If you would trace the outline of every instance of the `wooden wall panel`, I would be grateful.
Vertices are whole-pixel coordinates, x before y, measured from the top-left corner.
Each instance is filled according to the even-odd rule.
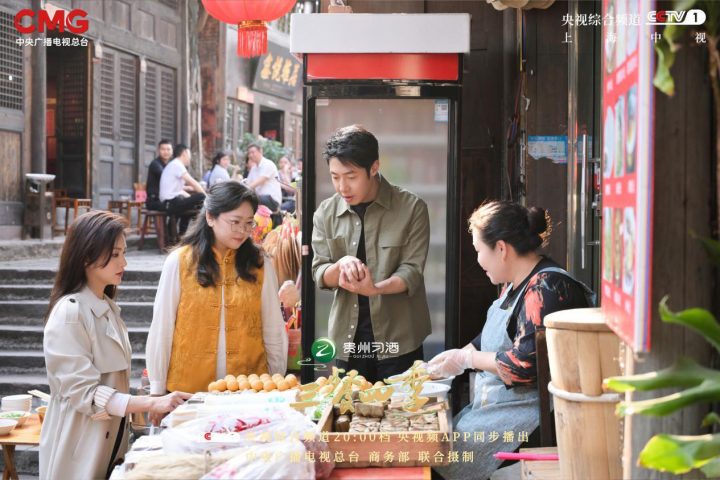
[[[531,10],[526,13],[527,49],[527,87],[526,94],[530,101],[527,113],[527,135],[567,135],[568,103],[568,44],[563,44],[564,36],[563,29],[558,27],[562,24],[563,15],[568,12],[568,2],[557,2],[546,10]],[[525,191],[528,205],[542,207],[548,210],[553,220],[553,230],[549,244],[544,253],[548,255],[562,266],[566,267],[567,255],[567,166],[563,164],[556,164],[548,159],[536,160],[527,155],[526,168]]]
[[[20,173],[21,157],[21,134],[16,132],[0,131],[0,202],[4,202],[8,201],[13,202],[21,201],[22,197],[21,172]]]
[[[655,170],[652,319],[651,331],[652,341],[651,352],[636,359],[632,363],[635,373],[643,373],[667,367],[679,356],[688,356],[707,366],[715,356],[708,344],[697,334],[687,329],[662,323],[658,316],[656,307],[663,296],[669,295],[669,306],[673,311],[694,307],[712,308],[717,285],[711,266],[699,244],[689,236],[690,229],[705,237],[711,235],[713,192],[711,113],[712,100],[707,75],[707,55],[704,49],[696,48],[694,39],[686,42],[678,53],[672,72],[676,85],[676,96],[670,98],[656,91],[654,136],[655,140]],[[652,436],[659,433],[686,434],[710,433],[699,428],[704,413],[709,413],[710,405],[699,405],[665,417],[653,418],[634,416],[631,423],[632,444],[632,478],[670,479],[679,477],[644,470],[635,465],[638,454]],[[658,394],[634,394],[634,399],[646,399]],[[699,478],[697,473],[685,478]]]

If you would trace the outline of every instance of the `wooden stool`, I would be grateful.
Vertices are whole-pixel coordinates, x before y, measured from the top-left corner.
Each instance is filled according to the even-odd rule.
[[[69,213],[71,207],[74,213],[73,220],[78,217],[80,209],[84,209],[85,213],[92,210],[92,199],[76,199],[65,197],[61,198],[53,198],[52,209],[52,232],[53,236],[57,232],[61,232],[66,235],[70,224]],[[65,208],[65,222],[62,228],[57,225],[56,208]]]
[[[144,208],[145,202],[143,201],[138,201],[128,200],[127,203],[127,213],[129,225],[132,225],[132,213],[133,209],[137,209],[137,221],[136,226],[133,230],[139,234],[142,228],[142,212]]]
[[[128,231],[140,234],[142,230],[142,213],[144,206],[144,202],[140,202],[128,200],[109,200],[107,210],[114,213],[125,216],[127,220],[127,229]],[[135,227],[133,227],[132,216],[133,209],[137,209],[137,223]]]
[[[109,200],[107,210],[113,213],[118,213],[116,214],[122,215],[124,210],[126,206],[126,201],[122,200]]]
[[[149,210],[143,210],[144,219],[140,233],[140,238],[138,246],[138,250],[142,250],[144,243],[145,236],[149,233],[155,233],[157,238],[158,246],[161,251],[165,251],[166,246],[165,233],[165,228],[167,216],[165,212]]]
[[[53,198],[52,205],[52,234],[58,233],[67,234],[67,230],[69,226],[69,214],[70,210],[74,205],[74,199],[66,197]],[[57,209],[60,208],[65,208],[65,221],[62,226],[58,226]]]
[[[73,220],[78,217],[80,208],[86,211],[81,213],[86,213],[92,210],[92,199],[74,199],[73,203],[74,211],[74,216]]]

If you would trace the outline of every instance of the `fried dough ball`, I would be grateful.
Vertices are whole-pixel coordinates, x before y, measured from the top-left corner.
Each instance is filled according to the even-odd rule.
[[[268,381],[264,383],[264,389],[266,392],[270,392],[276,389],[277,389],[277,385],[271,380],[268,380]]]

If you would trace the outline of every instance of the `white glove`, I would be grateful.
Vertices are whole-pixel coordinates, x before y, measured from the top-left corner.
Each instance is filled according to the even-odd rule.
[[[467,369],[472,368],[472,350],[468,349],[453,349],[441,353],[429,361],[427,372],[434,376],[446,378],[462,374]]]

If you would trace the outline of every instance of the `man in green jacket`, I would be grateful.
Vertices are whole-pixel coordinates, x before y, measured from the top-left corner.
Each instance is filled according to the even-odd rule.
[[[404,371],[423,356],[422,342],[432,332],[423,274],[429,246],[429,216],[425,202],[412,193],[391,184],[379,174],[378,142],[374,135],[357,124],[338,129],[327,142],[324,154],[336,194],[321,203],[314,215],[312,241],[314,254],[312,269],[314,281],[322,289],[336,290],[329,317],[329,335],[338,348],[337,365],[347,370],[355,369],[369,381],[374,382]]]

